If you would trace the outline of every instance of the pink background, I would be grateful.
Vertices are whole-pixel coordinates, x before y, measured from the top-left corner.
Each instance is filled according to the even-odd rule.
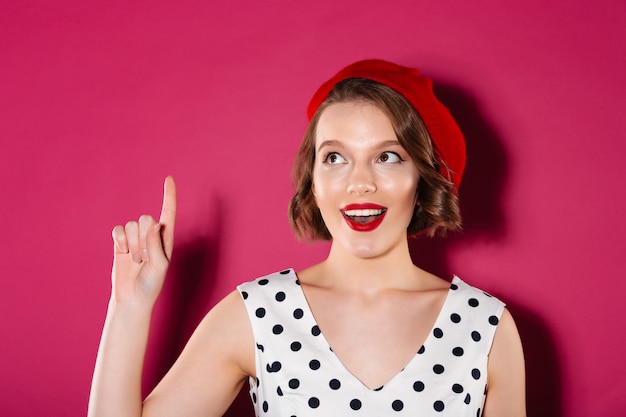
[[[290,167],[306,122],[305,107],[316,87],[344,65],[360,58],[380,57],[417,67],[435,80],[440,97],[453,112],[468,138],[469,166],[461,191],[466,216],[466,231],[447,240],[424,240],[413,243],[415,261],[440,275],[456,274],[507,301],[517,320],[527,352],[529,416],[623,416],[626,411],[624,289],[623,277],[626,198],[622,189],[624,179],[626,86],[626,3],[620,0],[592,1],[575,0],[508,2],[496,1],[266,1],[109,2],[41,1],[4,2],[0,16],[0,216],[2,220],[0,314],[0,414],[8,416],[79,416],[85,413],[95,356],[109,294],[112,227],[146,212],[158,215],[163,177],[173,173],[179,185],[179,217],[174,265],[157,308],[144,381],[147,391],[168,367],[205,311],[239,282],[290,266],[300,268],[324,258],[326,244],[297,243],[285,218],[291,192]],[[231,416],[245,415],[246,401],[235,404]]]

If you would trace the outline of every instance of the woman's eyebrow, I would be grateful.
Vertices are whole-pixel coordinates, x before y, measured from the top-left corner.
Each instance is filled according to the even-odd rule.
[[[375,147],[379,149],[393,146],[401,146],[401,144],[396,140],[390,140],[382,142]]]
[[[338,140],[325,140],[318,146],[317,152],[319,152],[325,147],[330,146],[339,148],[343,148],[344,146],[342,142]],[[381,149],[394,146],[401,146],[398,140],[389,140],[376,144],[375,149]]]
[[[317,150],[317,152],[318,152],[325,147],[331,146],[332,147],[344,148],[343,147],[343,145],[341,141],[335,140],[324,140],[319,146]]]

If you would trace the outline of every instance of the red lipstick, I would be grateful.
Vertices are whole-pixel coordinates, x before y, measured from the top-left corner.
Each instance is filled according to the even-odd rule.
[[[365,203],[361,204],[350,204],[341,209],[341,212],[346,222],[351,229],[361,232],[369,232],[375,230],[382,222],[385,216],[387,210],[385,207],[371,203]]]

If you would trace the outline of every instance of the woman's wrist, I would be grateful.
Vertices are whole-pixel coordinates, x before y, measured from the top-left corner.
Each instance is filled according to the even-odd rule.
[[[138,300],[119,300],[112,296],[109,301],[108,308],[108,316],[118,316],[122,317],[126,320],[132,320],[132,319],[144,321],[145,320],[150,320],[155,303],[153,302]]]

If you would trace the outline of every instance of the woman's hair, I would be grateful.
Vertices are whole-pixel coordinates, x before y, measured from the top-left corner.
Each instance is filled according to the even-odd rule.
[[[306,130],[294,164],[292,173],[295,193],[290,202],[289,209],[289,217],[290,223],[297,237],[313,240],[331,240],[332,238],[323,220],[312,192],[315,157],[315,147],[316,129],[321,115],[325,108],[334,103],[361,102],[372,104],[385,113],[390,120],[398,140],[418,169],[419,175],[417,194],[417,203],[407,233],[411,236],[422,234],[433,236],[438,233],[444,234],[449,230],[458,230],[461,226],[461,217],[456,187],[452,181],[440,174],[437,153],[429,134],[420,116],[404,97],[386,85],[365,78],[350,78],[337,83],[312,117]]]

